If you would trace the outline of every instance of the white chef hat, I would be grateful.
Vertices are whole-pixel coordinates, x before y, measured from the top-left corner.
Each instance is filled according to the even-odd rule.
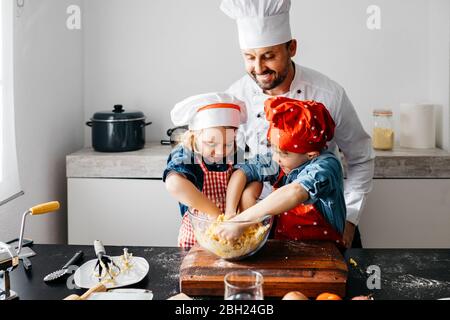
[[[247,112],[245,103],[239,100],[233,96],[227,93],[208,93],[190,97],[176,104],[171,113],[171,119],[175,126],[181,126],[188,125],[190,130],[199,130],[213,127],[228,126],[237,128],[247,121]]]
[[[239,39],[241,49],[251,49],[267,47],[281,44],[292,40],[289,15],[291,4],[291,0],[222,0],[220,9],[231,18],[237,20]]]

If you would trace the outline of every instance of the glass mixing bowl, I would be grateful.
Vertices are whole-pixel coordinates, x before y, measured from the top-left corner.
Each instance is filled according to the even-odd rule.
[[[227,221],[223,221],[223,215],[218,219],[211,218],[206,214],[202,213],[197,210],[190,208],[188,211],[189,216],[197,242],[205,249],[221,258],[230,261],[235,261],[244,259],[254,254],[263,247],[267,240],[269,235],[273,220],[272,216],[267,216],[257,221],[247,222]],[[228,241],[217,235],[216,231],[220,226],[233,227],[238,227],[243,229],[244,231],[240,237],[234,241]]]

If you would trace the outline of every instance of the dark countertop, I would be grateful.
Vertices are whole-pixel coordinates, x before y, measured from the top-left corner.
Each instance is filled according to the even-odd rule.
[[[347,284],[347,297],[353,297],[358,295],[372,293],[375,299],[436,299],[450,297],[450,250],[440,249],[351,249],[346,252],[346,260],[353,258],[358,264],[358,268],[349,265],[349,274]],[[35,245],[31,248],[38,254],[30,259],[32,263],[32,270],[26,273],[21,264],[11,274],[11,284],[12,290],[16,291],[22,300],[33,300],[37,299],[54,300],[62,299],[71,294],[82,294],[86,290],[70,290],[65,281],[53,284],[44,284],[43,277],[47,274],[60,268],[79,250],[84,250],[84,262],[94,258],[93,246],[46,245]],[[145,279],[132,287],[153,290],[155,300],[162,300],[179,293],[179,268],[186,252],[178,248],[148,247],[129,247],[129,251],[134,255],[146,258],[149,263],[150,269]],[[369,290],[366,285],[366,276],[362,273],[371,265],[376,265],[380,267],[381,273],[381,290]],[[122,255],[122,247],[112,247],[106,246],[107,253],[111,255]]]

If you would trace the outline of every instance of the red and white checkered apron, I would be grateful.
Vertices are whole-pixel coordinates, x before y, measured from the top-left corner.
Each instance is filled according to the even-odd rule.
[[[227,171],[219,172],[209,171],[203,161],[199,160],[200,166],[204,175],[202,193],[208,197],[221,211],[223,213],[225,212],[226,194],[227,186],[233,170],[231,163]],[[196,244],[196,241],[193,229],[187,211],[183,217],[178,237],[178,246],[184,248],[190,248]]]
[[[323,217],[323,215],[313,204],[309,205],[302,204],[290,210],[277,216],[274,223],[275,229],[274,239],[285,240],[303,241],[308,240],[331,241],[335,242],[339,248],[343,246],[342,235],[334,229],[332,225]],[[274,186],[274,190],[276,190],[280,181],[283,177],[285,173],[280,173],[277,182]]]

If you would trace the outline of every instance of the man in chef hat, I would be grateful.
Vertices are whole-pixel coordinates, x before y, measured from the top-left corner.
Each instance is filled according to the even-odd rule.
[[[235,82],[227,91],[246,103],[248,110],[248,122],[240,127],[238,141],[240,147],[248,146],[252,155],[268,152],[266,135],[269,125],[264,116],[264,101],[277,95],[299,100],[314,100],[326,105],[336,124],[335,137],[328,145],[329,149],[338,152],[338,147],[343,153],[347,163],[347,178],[345,182],[345,197],[347,209],[347,218],[343,240],[347,247],[360,247],[361,243],[357,227],[368,194],[371,190],[374,170],[374,154],[370,137],[364,130],[356,112],[344,89],[338,84],[321,73],[299,65],[291,61],[297,50],[297,41],[292,37],[290,25],[290,0],[222,0],[221,9],[224,13],[237,22],[240,46],[245,63],[247,75]],[[271,189],[265,188],[264,197]]]

